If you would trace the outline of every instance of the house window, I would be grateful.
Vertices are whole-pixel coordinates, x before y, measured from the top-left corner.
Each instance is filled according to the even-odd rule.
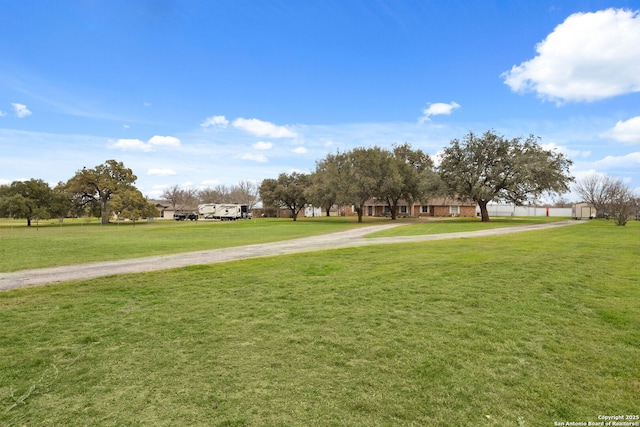
[[[429,207],[428,205],[425,205],[421,206],[421,213],[426,214],[430,213],[429,212]]]
[[[384,214],[388,214],[390,213],[390,209],[389,206],[384,206],[383,212]]]
[[[400,206],[400,213],[405,214],[407,213],[407,206]]]
[[[460,207],[456,205],[452,205],[451,207],[450,205],[450,214],[453,215],[459,215],[460,211]]]

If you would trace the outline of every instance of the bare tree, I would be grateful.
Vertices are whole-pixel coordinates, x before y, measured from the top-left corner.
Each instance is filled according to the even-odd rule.
[[[163,191],[162,196],[165,200],[169,201],[173,210],[179,205],[183,207],[194,208],[198,203],[198,194],[195,189],[187,188],[180,188],[177,184]]]
[[[564,197],[561,196],[554,199],[553,198],[553,202],[552,207],[561,208],[571,208],[573,204],[574,203],[570,201]]]
[[[637,212],[637,197],[629,187],[623,184],[622,180],[618,179],[609,187],[608,194],[608,202],[606,208],[607,214],[613,218],[618,226],[625,226],[629,218]]]
[[[229,187],[220,184],[215,186],[214,188],[209,187],[198,192],[198,197],[201,203],[229,203],[231,202],[230,198],[231,190]]]
[[[181,199],[181,190],[177,184],[165,190],[162,194],[161,197],[166,200],[170,203],[173,210],[175,211],[176,205],[180,203]]]
[[[616,184],[616,180],[610,176],[594,173],[592,173],[576,181],[574,188],[576,192],[580,195],[584,202],[591,204],[596,210],[596,217],[603,218],[606,213],[606,208],[609,201],[611,190]]]
[[[235,202],[240,204],[247,205],[249,210],[253,209],[253,208],[259,199],[259,186],[254,182],[247,180],[241,180],[237,185],[232,188],[231,195]]]
[[[618,178],[615,178],[605,175],[593,173],[577,181],[575,188],[579,195],[596,209],[597,217],[602,218],[602,217],[613,218],[617,225],[623,226],[626,225],[628,218],[637,214],[638,204],[638,198],[636,194]]]

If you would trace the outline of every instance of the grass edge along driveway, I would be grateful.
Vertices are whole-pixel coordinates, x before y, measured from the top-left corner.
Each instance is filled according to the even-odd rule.
[[[584,223],[579,221],[568,220],[564,221],[497,228],[463,232],[421,235],[366,238],[362,238],[368,234],[404,225],[403,223],[396,223],[363,227],[350,230],[290,240],[195,252],[129,259],[125,260],[82,264],[6,273],[0,273],[0,291],[23,287],[121,274],[156,271],[193,265],[211,264],[235,260],[304,252],[382,244],[417,242],[507,234],[573,225]]]

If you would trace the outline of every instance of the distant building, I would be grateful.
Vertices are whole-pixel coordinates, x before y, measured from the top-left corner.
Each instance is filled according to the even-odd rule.
[[[397,208],[396,217],[409,216],[452,217],[475,217],[477,204],[473,201],[469,200],[463,200],[453,197],[441,197],[431,199],[425,202],[417,202],[410,205],[407,201],[403,200],[399,201]],[[391,211],[386,201],[377,199],[371,199],[364,204],[364,216],[391,216]]]
[[[588,203],[584,202],[580,202],[573,205],[572,210],[572,217],[576,219],[591,219],[596,217],[597,213],[595,207]]]

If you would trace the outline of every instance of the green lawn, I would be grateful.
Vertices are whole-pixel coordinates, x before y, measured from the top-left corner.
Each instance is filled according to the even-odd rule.
[[[300,218],[295,222],[290,219],[256,219],[249,221],[222,222],[218,221],[163,221],[111,224],[103,226],[94,220],[67,220],[60,226],[57,220],[41,221],[39,226],[25,227],[25,220],[0,220],[0,272],[5,272],[44,267],[178,253],[270,242],[341,231],[356,227],[391,223],[390,219],[366,217],[363,224],[358,224],[355,217],[322,217],[318,218]],[[498,218],[487,224],[475,218],[454,220],[424,219],[410,218],[397,221],[410,225],[371,235],[375,237],[412,234],[446,233],[544,222],[558,219],[540,217],[525,219]]]
[[[358,226],[389,222],[388,219],[368,218],[364,224],[357,224],[355,218],[349,217],[301,219],[295,222],[290,219],[256,219],[248,221],[221,222],[217,221],[155,221],[151,223],[144,222],[135,224],[129,222],[102,226],[94,221],[86,224],[85,220],[68,220],[60,227],[57,221],[40,222],[42,226],[27,228],[23,221],[18,224],[4,220],[0,224],[0,272],[78,263],[113,260],[212,249],[290,239],[343,230]]]
[[[394,228],[370,234],[366,237],[382,237],[405,236],[475,231],[505,227],[530,225],[543,223],[565,221],[571,219],[566,217],[494,217],[487,223],[483,223],[477,218],[458,218],[450,219],[438,218],[427,221],[417,221],[409,222],[408,226]]]
[[[266,258],[0,292],[0,425],[225,426],[552,426],[556,422],[598,421],[598,415],[638,414],[640,398],[640,288],[639,284],[640,222],[633,221],[623,228],[604,221],[591,221],[583,225],[505,236],[357,248]]]

